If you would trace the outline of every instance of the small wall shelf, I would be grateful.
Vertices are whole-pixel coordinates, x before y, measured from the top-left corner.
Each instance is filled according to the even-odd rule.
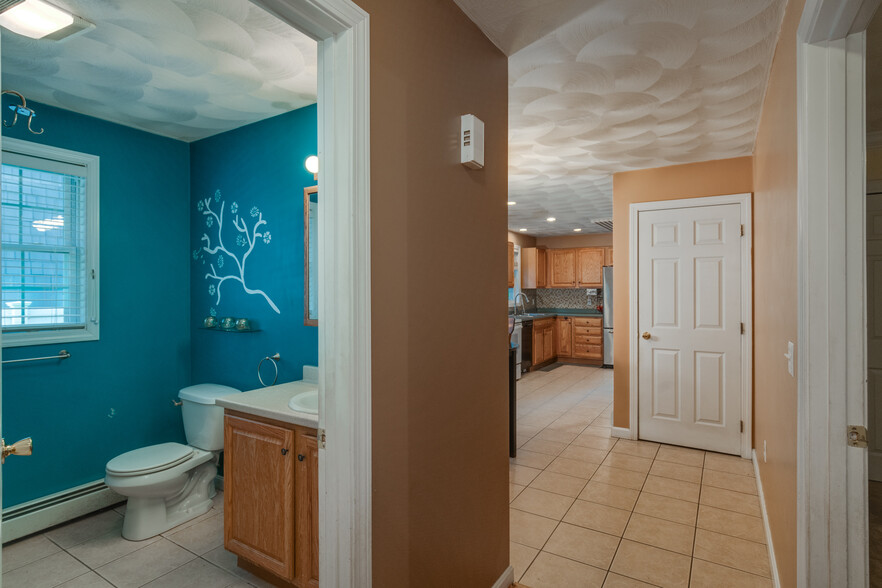
[[[252,328],[246,329],[239,329],[234,327],[230,328],[214,327],[204,327],[198,327],[202,330],[222,332],[233,333],[247,333],[258,332],[262,329],[256,329]]]

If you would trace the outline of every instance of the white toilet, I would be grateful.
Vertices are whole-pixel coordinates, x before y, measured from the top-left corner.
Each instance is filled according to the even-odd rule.
[[[183,424],[188,445],[170,442],[146,447],[127,452],[110,460],[106,467],[105,485],[128,499],[122,534],[125,539],[138,541],[153,537],[206,512],[212,507],[218,458],[223,446],[223,408],[215,405],[215,398],[242,392],[234,388],[213,384],[202,384],[184,388],[178,393],[182,403]]]

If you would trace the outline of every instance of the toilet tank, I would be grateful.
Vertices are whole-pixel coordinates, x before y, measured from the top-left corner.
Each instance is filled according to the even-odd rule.
[[[224,412],[223,408],[215,404],[215,400],[220,397],[242,392],[234,388],[216,384],[200,384],[180,389],[179,396],[182,402],[182,414],[185,433],[188,445],[208,451],[219,451],[223,449],[223,420]]]

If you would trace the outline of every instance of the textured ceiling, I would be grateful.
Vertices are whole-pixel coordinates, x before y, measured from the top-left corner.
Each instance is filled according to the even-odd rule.
[[[581,227],[584,232],[603,231],[590,220],[612,217],[612,174],[616,172],[747,155],[752,153],[765,88],[785,5],[785,0],[519,0],[513,1],[457,0],[462,8],[498,46],[509,54],[509,199],[518,203],[508,208],[510,229],[527,228],[530,235],[563,235]],[[558,218],[555,223],[545,222],[548,215]]]
[[[93,30],[61,42],[34,40],[2,30],[2,88],[22,92],[26,98],[185,141],[197,140],[316,102],[317,43],[246,0],[52,0],[96,25]],[[34,125],[39,128],[39,112]]]

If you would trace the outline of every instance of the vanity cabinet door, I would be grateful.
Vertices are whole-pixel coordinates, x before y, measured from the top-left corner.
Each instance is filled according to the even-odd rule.
[[[289,581],[295,581],[295,468],[296,459],[295,431],[267,423],[226,415],[224,427],[224,457],[225,473],[224,496],[224,544],[226,549],[261,568]]]
[[[319,587],[319,552],[318,547],[319,521],[318,456],[318,444],[315,429],[298,430],[296,442],[297,454],[296,492],[297,497],[297,564],[299,584],[304,587],[315,588]]]

